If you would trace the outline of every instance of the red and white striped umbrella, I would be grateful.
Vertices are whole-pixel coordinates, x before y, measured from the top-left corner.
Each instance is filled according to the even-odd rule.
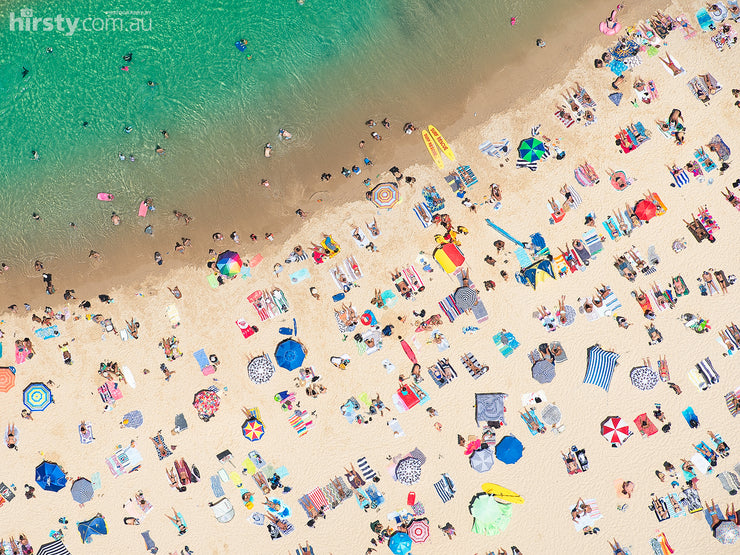
[[[407,529],[407,533],[414,543],[424,543],[429,539],[430,533],[429,523],[427,519],[422,519],[420,520],[415,520],[410,523]]]
[[[606,438],[614,447],[621,445],[631,434],[627,423],[619,417],[608,417],[601,425],[602,436]]]

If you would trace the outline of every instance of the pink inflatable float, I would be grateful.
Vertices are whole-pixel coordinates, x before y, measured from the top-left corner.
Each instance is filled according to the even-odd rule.
[[[622,27],[620,23],[617,20],[617,15],[623,6],[620,4],[613,10],[608,18],[600,23],[599,28],[602,33],[606,35],[614,35],[620,32]]]

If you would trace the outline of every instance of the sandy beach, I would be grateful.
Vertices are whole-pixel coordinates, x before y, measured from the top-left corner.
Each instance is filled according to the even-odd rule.
[[[734,552],[711,535],[709,511],[694,509],[714,500],[726,512],[740,437],[725,396],[737,390],[738,345],[729,349],[720,336],[736,319],[738,258],[733,245],[740,215],[722,191],[739,192],[733,155],[707,147],[718,133],[729,150],[738,149],[740,112],[731,89],[740,88],[734,45],[719,49],[693,16],[700,4],[681,1],[663,10],[674,18],[684,14],[696,36],[680,26],[632,59],[622,81],[608,68],[594,69],[594,62],[621,37],[592,36],[568,69],[552,70],[559,81],[507,110],[471,116],[477,93],[455,123],[420,114],[411,138],[394,129],[394,164],[415,182],[397,181],[400,200],[389,211],[357,196],[367,173],[395,183],[384,160],[350,179],[353,194],[301,206],[309,215],[304,221],[285,209],[294,223],[273,241],[211,242],[215,230],[228,235],[237,220],[218,226],[170,224],[167,236],[194,238],[181,264],[171,254],[153,272],[149,249],[132,260],[123,286],[95,275],[75,288],[76,300],[62,301],[63,288],[24,311],[25,291],[11,295],[19,310],[2,316],[2,366],[14,368],[15,387],[2,394],[1,424],[15,423],[18,450],[4,450],[0,479],[16,497],[3,503],[3,540],[24,534],[37,551],[57,532],[71,553],[146,553],[145,531],[163,553],[292,553],[308,541],[316,555],[389,551],[370,527],[375,520],[395,531],[403,521],[429,519],[429,540],[413,544],[412,553],[513,553],[610,553],[614,537],[630,555],[650,554],[661,533],[677,554]],[[367,480],[311,527],[299,500],[360,465],[363,456],[380,481]],[[487,482],[519,493],[524,503],[505,506],[512,516],[497,536],[474,533],[469,505]],[[466,260],[450,274],[431,257],[447,230],[414,214],[430,185],[444,198],[444,207]],[[446,158],[440,171],[424,151],[419,131],[431,122],[446,136],[458,162],[469,166],[479,181],[456,196],[444,178],[458,166]],[[620,355],[606,389],[586,382],[588,349],[595,345]],[[240,274],[210,287],[207,249],[238,251],[244,264]],[[489,428],[476,420],[476,394],[505,393],[503,425]],[[648,214],[635,220],[629,234],[612,239],[602,222],[626,206],[634,210],[648,196]],[[533,350],[558,341],[553,381],[543,384],[532,378]],[[293,371],[277,367],[276,346],[294,330],[307,355]],[[21,417],[26,386],[47,383],[54,402],[28,420]],[[517,165],[519,142],[529,138],[549,143],[549,156],[537,162],[536,172]],[[61,491],[44,491],[33,470],[44,461],[59,463],[69,480]],[[357,343],[353,337],[373,331],[361,321],[344,329],[334,313],[351,304],[358,317],[370,309],[378,324],[371,341]],[[262,320],[254,292],[281,290],[288,308]],[[558,279],[536,273],[536,289],[516,281],[525,255],[544,262]],[[201,476],[180,492],[170,486],[166,472],[182,459]],[[194,394],[211,387],[221,403],[212,419],[203,422],[193,405]],[[554,113],[578,82],[596,106],[581,98],[577,113],[564,109],[574,124],[566,125]],[[488,319],[453,308],[466,273],[476,291],[472,313],[486,307]],[[103,514],[108,532],[83,545],[76,524],[99,514]],[[631,435],[616,449],[602,434],[602,421],[619,416]],[[557,255],[596,232],[588,260],[576,260],[572,270]],[[532,434],[520,414],[531,408],[540,420],[551,403],[563,417]],[[44,340],[33,331],[47,326],[30,320],[47,304],[66,319],[52,318],[58,334]],[[265,435],[251,442],[242,434],[243,408],[258,409]],[[266,498],[276,499],[289,527],[275,540],[270,537]],[[128,448],[141,453],[140,467],[111,472],[105,460]],[[267,352],[277,368],[267,383],[257,383],[247,364]],[[402,385],[428,395],[422,403],[402,412],[392,399]],[[679,109],[686,138],[680,146],[657,127]],[[494,445],[511,435],[524,445],[520,460],[510,465]],[[428,369],[447,357],[458,377],[439,388]],[[78,476],[96,482],[100,484],[82,506],[69,492]],[[316,263],[309,248],[329,234],[341,251]],[[686,226],[705,207],[711,239],[698,242]],[[225,496],[234,507],[234,519],[219,524],[208,504]],[[476,472],[467,454],[489,443],[492,469]],[[136,387],[114,375],[108,382],[97,368],[113,362],[130,370]],[[715,81],[703,103],[686,83],[709,72]],[[395,465],[411,453],[421,477],[399,481]],[[617,146],[616,135],[640,121],[648,138]],[[702,390],[694,367],[708,357],[717,376]],[[625,28],[654,12],[629,6],[618,15]],[[36,355],[18,364],[14,341],[30,337]],[[633,296],[654,286],[671,294],[652,296],[649,316]],[[714,451],[717,463],[705,473],[695,446],[703,442]],[[359,270],[344,291],[330,273],[338,265],[349,275],[353,260]],[[278,472],[281,485],[265,496],[254,478]],[[219,360],[214,373],[202,372],[194,354],[201,349]],[[709,322],[708,333],[695,333],[680,317],[689,312]],[[490,157],[478,145],[509,139],[509,151]],[[461,359],[470,353],[487,371],[474,379]],[[170,360],[159,343],[175,336],[181,357]],[[454,496],[444,502],[437,486],[445,475],[454,483]],[[563,187],[567,185],[572,207],[554,215],[548,199],[564,204]],[[146,501],[137,526],[125,526],[123,519],[137,513],[136,493]],[[362,501],[373,484],[384,501],[362,510]],[[608,311],[591,309],[597,290],[606,286]],[[672,176],[667,166],[685,167],[694,160],[703,171]],[[622,191],[611,185],[609,174],[621,171],[630,183]],[[668,55],[685,70],[674,77],[659,59]],[[532,246],[534,233],[541,233],[553,260]],[[138,322],[138,338],[120,338],[132,317]],[[372,304],[377,290],[394,294],[384,308]],[[187,525],[185,535],[167,518],[175,509]],[[584,451],[586,460],[567,466],[562,455]],[[137,410],[144,421],[135,429],[121,423]],[[161,460],[151,438],[161,432],[166,454]],[[485,223],[487,218],[524,245],[523,249]],[[692,429],[682,413],[690,406],[700,420]],[[589,503],[589,514],[570,513],[580,498]],[[297,244],[309,257],[286,263]],[[631,378],[632,369],[647,366],[645,381]],[[80,422],[92,428],[91,440],[81,441]],[[717,289],[701,292],[707,270]],[[300,380],[300,372],[309,366],[319,379]],[[412,377],[412,356],[419,360],[421,381]],[[689,293],[681,296],[673,282],[680,275]],[[492,183],[499,186],[501,203],[490,202]],[[665,357],[670,376],[659,376],[659,358]],[[508,345],[496,345],[494,335],[509,332]],[[253,508],[241,501],[244,489],[254,494]],[[657,430],[633,422],[644,413]],[[630,498],[618,492],[628,481],[635,487]],[[368,237],[358,245],[352,234],[357,227]],[[440,528],[450,523],[457,534],[449,539]],[[73,364],[64,364],[62,344],[66,343]],[[35,498],[25,499],[24,483],[34,487]],[[371,401],[378,396],[385,405],[382,416]],[[174,434],[179,413],[188,427]],[[368,225],[375,220],[381,234],[373,238]],[[727,447],[715,444],[708,432],[721,436]],[[392,274],[412,267],[398,283]],[[35,272],[32,290],[43,290]],[[304,184],[304,199],[317,193]],[[694,153],[704,147],[704,165]],[[421,324],[436,314],[440,323]],[[608,95],[622,93],[618,106]],[[676,479],[663,464],[675,465]],[[540,306],[551,314],[538,319]],[[419,505],[407,504],[410,491]],[[595,227],[583,223],[592,213]],[[596,121],[586,126],[589,109]]]

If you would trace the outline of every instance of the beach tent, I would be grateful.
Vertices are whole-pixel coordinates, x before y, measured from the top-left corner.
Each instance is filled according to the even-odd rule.
[[[14,368],[10,367],[0,367],[0,392],[6,393],[15,386],[15,373]]]
[[[482,493],[478,493],[471,501],[469,508],[470,512],[474,519],[472,530],[474,533],[491,536],[500,534],[508,525],[511,519],[512,511],[512,505],[500,503],[495,497]]]
[[[617,361],[620,355],[614,352],[603,350],[598,344],[591,347],[587,350],[587,368],[584,383],[588,383],[602,388],[608,392],[610,384]]]
[[[84,543],[91,543],[93,535],[107,535],[107,526],[103,517],[101,516],[96,516],[89,520],[77,523],[77,527],[80,534],[81,538]]]
[[[523,446],[520,440],[518,440],[514,435],[508,435],[503,438],[500,441],[496,446],[496,458],[506,464],[514,464],[522,457],[523,451]]]
[[[231,251],[226,251],[218,255],[216,263],[217,268],[221,274],[227,277],[231,277],[237,275],[241,270],[243,263],[238,253]]]
[[[71,555],[71,552],[67,549],[62,540],[57,540],[42,545],[38,548],[37,555]]]
[[[545,259],[536,262],[523,269],[522,276],[525,284],[530,284],[535,290],[537,285],[545,280],[547,276],[555,279],[555,274],[550,261],[551,260]]]
[[[214,503],[209,503],[209,504],[217,521],[221,523],[226,523],[231,521],[235,515],[235,511],[233,506],[229,499],[225,497]]]
[[[277,346],[275,353],[276,362],[280,368],[284,368],[291,371],[301,366],[305,358],[307,351],[305,347],[298,341],[292,338],[288,338],[280,342]]]
[[[87,478],[79,478],[71,484],[70,490],[73,500],[78,503],[83,504],[90,501],[93,497],[94,491],[92,483]]]
[[[493,467],[495,458],[494,451],[487,447],[485,448],[480,448],[474,451],[469,460],[471,467],[478,472],[481,473],[488,471]]]
[[[601,430],[602,436],[610,442],[613,447],[617,447],[623,444],[632,434],[627,423],[620,417],[616,416],[610,416],[601,423]]]
[[[397,555],[405,555],[409,554],[412,545],[412,541],[409,535],[403,532],[396,532],[388,539],[388,546],[391,552]]]
[[[39,382],[35,382],[28,385],[23,392],[23,404],[31,411],[44,411],[53,401],[53,397],[51,391],[45,384]]]
[[[138,469],[143,461],[143,458],[140,453],[135,447],[128,446],[117,449],[114,454],[106,459],[106,463],[110,471],[115,477],[132,472]]]
[[[465,262],[465,257],[458,247],[452,243],[446,243],[436,248],[433,252],[433,257],[440,265],[446,273],[452,273]]]
[[[503,393],[486,393],[478,394],[475,394],[475,409],[476,421],[479,426],[482,422],[485,426],[489,422],[500,422],[505,425],[504,414],[504,401],[507,395]]]
[[[57,463],[45,461],[35,468],[35,480],[41,488],[47,491],[57,492],[65,487],[67,483],[67,479],[65,473]]]

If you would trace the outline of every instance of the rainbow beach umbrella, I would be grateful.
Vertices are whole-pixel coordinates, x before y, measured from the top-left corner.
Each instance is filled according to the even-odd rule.
[[[262,438],[265,432],[263,423],[258,419],[254,417],[249,417],[242,425],[242,431],[245,438],[252,442],[257,441]]]
[[[396,184],[388,182],[386,183],[382,183],[373,188],[370,194],[370,200],[379,208],[391,209],[396,203],[400,201],[400,194]]]
[[[229,277],[237,275],[241,270],[243,263],[238,253],[231,251],[226,251],[218,255],[216,263],[217,268],[222,275]]]
[[[23,404],[31,411],[44,411],[53,401],[53,397],[51,391],[45,384],[39,382],[35,382],[28,385],[23,392]]]

